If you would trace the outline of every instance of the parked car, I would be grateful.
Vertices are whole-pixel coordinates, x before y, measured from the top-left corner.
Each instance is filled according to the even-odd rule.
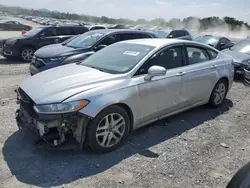
[[[191,33],[186,29],[173,29],[167,34],[166,38],[175,38],[187,40],[191,40],[193,39]]]
[[[230,48],[223,50],[222,51],[222,52],[231,56],[234,58],[235,73],[238,74],[244,74],[244,69],[247,68],[250,64],[250,39],[246,39],[241,41],[240,41],[235,44],[235,45]]]
[[[19,31],[24,30],[28,31],[32,29],[32,27],[28,25],[25,25],[17,21],[11,21],[1,20],[0,23],[0,30],[10,30]]]
[[[67,140],[67,134],[72,136],[78,141],[80,149],[85,142],[95,152],[106,152],[117,148],[127,136],[129,132],[152,122],[197,106],[208,103],[213,107],[220,107],[233,83],[234,69],[232,62],[232,58],[220,52],[209,46],[186,40],[168,39],[139,39],[119,42],[102,49],[79,64],[70,64],[45,71],[30,77],[23,81],[17,90],[20,107],[16,113],[17,122],[18,126],[23,128],[27,126],[39,131],[40,137],[52,146],[59,146]]]
[[[250,162],[249,162],[246,164],[237,171],[230,181],[226,187],[227,188],[249,188],[250,186]]]
[[[244,69],[244,80],[247,85],[250,86],[250,65],[245,68]]]
[[[84,26],[86,27],[90,30],[94,30],[103,29],[107,29],[107,27],[106,26],[98,25],[94,25],[90,26]]]
[[[113,43],[125,40],[143,38],[157,38],[154,34],[150,32],[139,31],[135,30],[119,29],[120,30],[114,29],[103,29],[101,30],[96,30],[85,33],[66,43],[50,45],[42,48],[36,51],[34,55],[33,59],[30,65],[30,74],[33,75],[42,71],[59,66],[71,63],[75,63],[85,59],[97,51]]]
[[[60,43],[66,40],[75,35],[84,33],[88,31],[88,29],[84,27],[80,26],[42,26],[33,29],[23,35],[16,37],[0,40],[0,54],[7,58],[16,57],[20,58],[22,61],[29,62],[32,60],[33,55],[36,50],[42,47],[47,45],[56,43]]]
[[[200,36],[194,39],[194,41],[200,42],[211,46],[219,50],[222,50],[232,47],[234,44],[231,40],[225,37],[209,35],[203,35],[205,36]]]

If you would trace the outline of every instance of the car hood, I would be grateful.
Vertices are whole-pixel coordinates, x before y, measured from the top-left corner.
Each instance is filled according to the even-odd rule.
[[[222,52],[233,57],[235,62],[239,63],[243,63],[245,61],[250,60],[250,55],[248,54],[238,52],[232,51],[229,49],[224,49],[226,50],[222,50]]]
[[[0,41],[2,42],[6,42],[8,40],[18,40],[28,38],[23,35],[19,35],[21,36],[7,38],[1,38]]]
[[[67,65],[51,69],[40,73],[30,77],[23,81],[20,86],[23,91],[37,104],[59,103],[70,97],[85,91],[96,88],[100,86],[103,86],[104,82],[110,81],[118,77],[115,75],[99,71],[99,70],[91,68],[82,65],[72,64]]]
[[[73,55],[90,51],[90,49],[88,48],[82,49],[84,48],[77,49],[65,46],[66,45],[58,44],[53,44],[41,48],[36,51],[34,55],[37,57],[42,58],[48,58],[53,57],[64,56]]]

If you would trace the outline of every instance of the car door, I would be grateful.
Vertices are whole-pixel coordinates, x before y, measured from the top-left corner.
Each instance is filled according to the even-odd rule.
[[[186,107],[194,105],[205,102],[210,96],[210,94],[217,81],[217,61],[216,56],[217,52],[213,50],[213,57],[210,52],[209,54],[207,49],[200,46],[187,45],[185,46],[186,52],[186,57],[188,64],[183,67],[183,73],[179,76],[183,77],[183,89],[182,87],[183,98],[181,98],[181,102],[183,105],[183,107]]]
[[[56,28],[54,27],[50,27],[45,29],[40,33],[39,37],[40,39],[39,41],[38,48],[42,47],[47,45],[54,44],[58,43],[58,36],[56,30]]]
[[[142,113],[137,114],[139,120],[138,125],[164,115],[175,111],[179,109],[181,105],[180,103],[182,83],[182,77],[179,76],[179,72],[182,72],[182,67],[184,63],[184,58],[183,46],[181,45],[179,46],[174,46],[165,48],[161,50],[154,55],[146,62],[138,70],[132,79],[138,83],[138,99],[136,102],[138,107],[137,111]],[[145,81],[144,77],[147,73],[148,69],[155,65],[164,67],[167,71],[166,75],[162,76],[154,77],[149,81]]]

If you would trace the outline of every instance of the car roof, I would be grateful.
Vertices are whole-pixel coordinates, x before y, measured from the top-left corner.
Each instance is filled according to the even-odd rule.
[[[215,39],[227,38],[222,36],[206,35],[202,35],[204,36],[200,36],[198,37],[207,38],[217,38]]]
[[[119,42],[122,43],[126,43],[137,44],[146,45],[150,46],[159,47],[163,46],[168,45],[179,43],[195,44],[199,44],[200,46],[200,43],[179,39],[177,39],[173,38],[175,39],[159,38],[155,38],[151,39],[136,39]]]
[[[139,33],[144,34],[142,33],[155,35],[153,32],[138,30],[130,29],[100,29],[98,30],[93,30],[93,31],[98,32],[105,34],[118,33],[124,33],[128,32],[128,33],[130,32],[135,33]],[[92,32],[92,31],[88,31],[91,32]]]
[[[43,28],[56,27],[78,27],[87,28],[85,26],[79,25],[42,25],[38,27]]]

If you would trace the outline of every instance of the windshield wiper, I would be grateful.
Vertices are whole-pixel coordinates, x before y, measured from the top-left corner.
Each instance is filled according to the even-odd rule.
[[[105,69],[99,68],[95,66],[85,65],[83,63],[83,65],[91,68],[96,69],[102,72],[107,72]]]

